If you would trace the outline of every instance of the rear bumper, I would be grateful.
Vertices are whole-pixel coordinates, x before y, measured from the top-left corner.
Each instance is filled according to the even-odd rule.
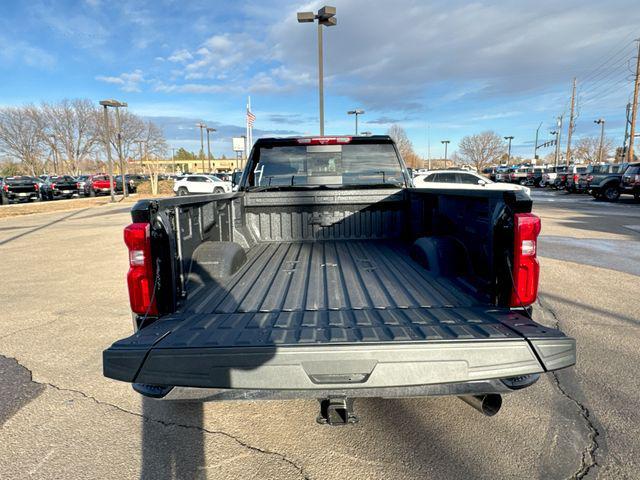
[[[479,381],[426,385],[381,388],[337,389],[332,388],[309,390],[266,390],[205,388],[189,387],[173,387],[161,396],[154,396],[158,400],[166,401],[195,402],[224,401],[246,400],[250,401],[267,400],[313,399],[335,397],[364,398],[402,398],[432,396],[456,396],[494,394],[505,394],[517,390],[500,379],[492,379]],[[151,396],[144,391],[145,385],[134,385],[134,390],[145,396]],[[539,374],[528,377],[525,387],[530,386],[538,380]]]
[[[189,387],[255,390],[310,391],[315,395],[326,390],[346,390],[401,388],[484,381],[546,372],[572,366],[576,361],[575,340],[566,337],[527,340],[523,339],[494,341],[442,342],[384,345],[363,345],[214,349],[197,348],[189,349],[157,348],[147,352],[133,349],[123,351],[111,349],[104,352],[104,374],[108,377],[124,381],[153,385],[167,385]]]

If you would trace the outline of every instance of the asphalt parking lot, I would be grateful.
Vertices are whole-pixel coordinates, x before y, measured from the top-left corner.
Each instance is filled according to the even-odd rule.
[[[500,414],[488,419],[455,398],[365,399],[355,402],[361,423],[346,427],[326,427],[315,424],[316,401],[248,402],[173,405],[140,398],[128,385],[103,378],[101,371],[101,352],[115,340],[129,334],[132,327],[125,282],[127,259],[121,229],[129,222],[128,207],[105,205],[70,211],[0,219],[0,471],[0,478],[310,478],[317,479],[372,478],[638,478],[640,465],[640,405],[636,368],[640,363],[640,277],[640,206],[624,199],[616,204],[594,202],[591,197],[552,192],[534,192],[534,211],[544,220],[539,252],[542,268],[541,297],[534,314],[539,322],[558,326],[578,341],[578,366],[543,378],[528,390],[507,396]]]

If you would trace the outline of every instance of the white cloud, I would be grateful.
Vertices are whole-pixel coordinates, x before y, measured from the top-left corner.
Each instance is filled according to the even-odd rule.
[[[121,90],[127,92],[141,92],[140,84],[146,81],[142,71],[138,69],[128,73],[123,73],[117,76],[96,76],[95,79],[102,82],[106,83],[119,85]]]
[[[9,40],[0,35],[0,61],[7,64],[12,63],[24,64],[30,67],[45,69],[50,69],[54,67],[57,61],[56,57],[43,49],[33,46],[23,41]]]
[[[166,59],[172,62],[181,62],[179,63],[185,62],[192,59],[193,57],[191,53],[187,50],[186,49],[182,49],[175,52],[170,56]]]

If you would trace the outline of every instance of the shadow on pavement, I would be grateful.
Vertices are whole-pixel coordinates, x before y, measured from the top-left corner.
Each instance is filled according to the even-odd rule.
[[[157,479],[185,479],[206,478],[204,445],[203,418],[203,403],[164,402],[142,397],[142,412],[144,416],[142,427],[142,461],[140,478],[144,480]]]
[[[9,238],[0,241],[0,246],[4,245],[10,242],[18,239],[22,237],[48,227],[66,220],[81,213],[90,209],[91,207],[77,210],[69,214],[56,219],[44,224],[35,227]]]

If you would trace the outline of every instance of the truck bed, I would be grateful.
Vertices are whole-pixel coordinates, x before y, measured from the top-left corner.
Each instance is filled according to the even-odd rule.
[[[339,240],[334,241],[259,243],[249,250],[247,262],[226,281],[198,278],[190,280],[188,298],[181,308],[128,338],[115,343],[105,354],[105,365],[109,365],[108,376],[131,382],[204,387],[260,389],[297,389],[386,387],[467,381],[539,373],[548,367],[573,363],[573,341],[555,330],[539,326],[522,314],[482,304],[460,280],[435,276],[411,258],[409,244],[399,240]]]

